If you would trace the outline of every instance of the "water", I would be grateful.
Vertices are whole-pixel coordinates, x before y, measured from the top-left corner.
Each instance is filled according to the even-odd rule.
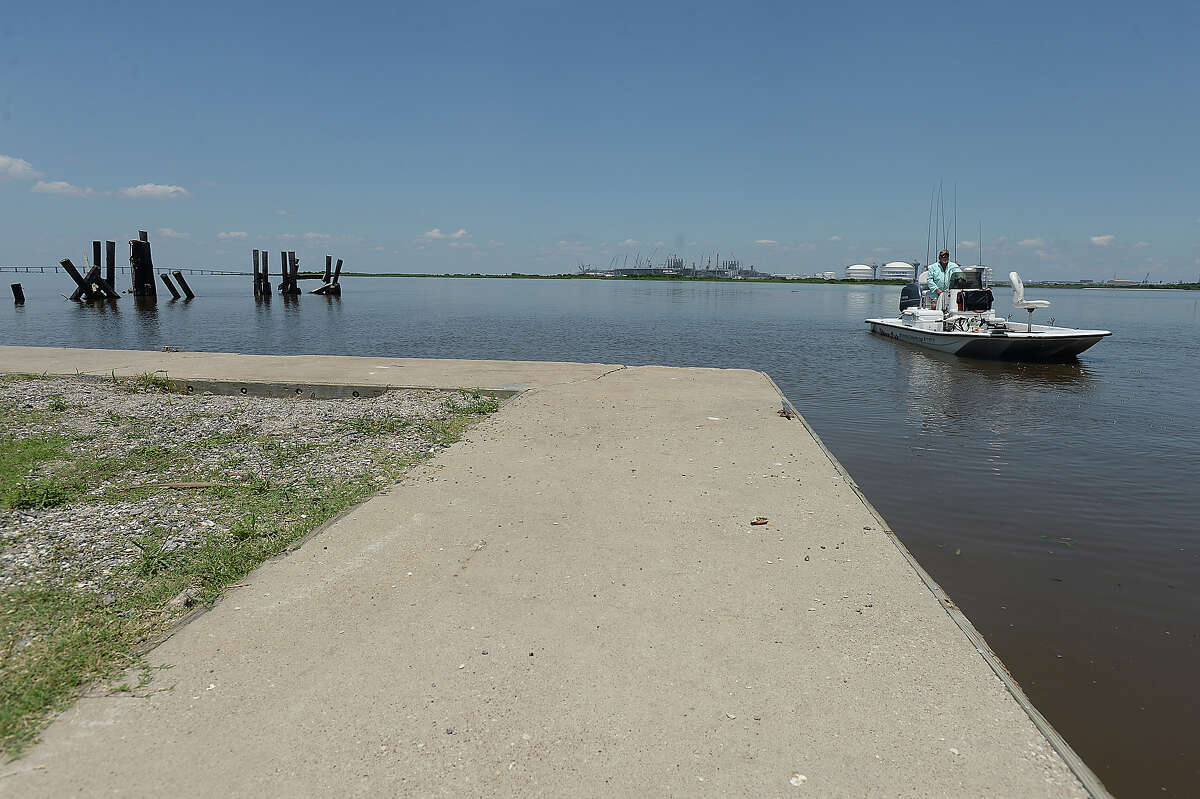
[[[248,278],[192,277],[198,300],[139,307],[130,296],[111,306],[85,307],[58,298],[70,287],[65,276],[19,275],[29,301],[23,309],[0,303],[2,343],[125,348],[176,346],[189,350],[571,361],[755,368],[770,374],[816,429],[908,546],[987,638],[1031,698],[1116,794],[1200,795],[1200,759],[1193,756],[1193,720],[1200,717],[1200,530],[1200,424],[1195,392],[1200,382],[1200,293],[1032,289],[1029,295],[1054,302],[1037,319],[1115,332],[1072,364],[1015,364],[960,360],[868,335],[863,318],[895,313],[897,288],[872,286],[662,282],[347,278],[342,299],[312,297],[255,305]],[[998,307],[1007,307],[1009,293],[998,290]]]

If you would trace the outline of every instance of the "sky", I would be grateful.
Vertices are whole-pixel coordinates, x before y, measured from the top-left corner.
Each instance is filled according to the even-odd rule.
[[[148,229],[158,266],[249,269],[252,249],[293,250],[312,267],[331,253],[353,271],[406,272],[556,273],[671,253],[701,263],[718,252],[771,272],[800,274],[928,256],[931,195],[940,188],[957,262],[991,264],[999,275],[1015,268],[1029,279],[1196,280],[1200,272],[1200,59],[1195,42],[1200,13],[1193,3],[874,4],[541,2],[277,4],[74,2],[35,4],[26,0],[0,14],[0,265],[81,263],[92,239],[127,240]]]

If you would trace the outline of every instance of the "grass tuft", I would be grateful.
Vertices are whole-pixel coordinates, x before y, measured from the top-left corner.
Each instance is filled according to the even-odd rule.
[[[114,377],[114,381],[125,390],[131,393],[181,393],[177,385],[163,374],[155,373],[142,373],[126,380],[121,380]]]

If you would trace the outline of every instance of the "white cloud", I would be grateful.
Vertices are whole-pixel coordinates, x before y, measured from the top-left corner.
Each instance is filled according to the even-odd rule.
[[[145,183],[137,186],[122,188],[118,193],[122,196],[134,199],[180,199],[190,197],[188,190],[180,186],[172,185]]]
[[[503,247],[505,242],[495,240],[488,240],[488,246],[493,247]]]
[[[76,186],[64,181],[54,181],[48,182],[39,180],[30,190],[34,192],[50,195],[80,197],[90,197],[96,194],[93,188]]]
[[[1137,241],[1134,246],[1140,248],[1150,246],[1150,243],[1146,241]]]
[[[828,240],[832,242],[838,242],[842,240],[842,237],[839,235],[831,235]]]
[[[1023,239],[1016,244],[1021,247],[1046,247],[1046,241],[1039,237],[1037,238],[1033,238]]]
[[[665,246],[663,241],[656,241],[653,245],[657,247],[661,247]]]
[[[777,240],[765,239],[754,240],[754,245],[769,246],[778,244]]]
[[[882,247],[877,247],[870,250],[874,253],[881,253],[888,252],[890,248]]]
[[[463,241],[452,241],[448,243],[450,247],[460,248],[473,248],[476,246],[474,243]]]
[[[231,231],[227,232],[219,232],[216,236],[220,239],[244,239],[248,237],[248,233],[243,231]]]
[[[282,209],[278,209],[275,213],[280,216],[285,217],[293,217],[294,215],[293,213]]]
[[[385,247],[381,245],[374,248],[374,251],[379,252],[384,251]]]
[[[445,233],[439,228],[435,228],[423,234],[422,238],[431,240],[454,239],[459,239],[470,238],[470,235],[465,228],[461,228],[453,233]]]
[[[627,247],[639,245],[640,241],[630,238],[628,238],[621,242],[619,246]]]
[[[959,242],[959,246],[970,248],[978,247],[979,243],[978,241],[970,240],[964,240]]]
[[[330,234],[313,232],[307,232],[302,236],[306,240],[312,242],[312,241],[327,240],[331,238]]]
[[[276,238],[283,240],[291,240],[296,238],[296,234],[284,233],[286,234],[281,234]]]
[[[183,239],[190,238],[190,234],[185,232],[180,232],[168,227],[158,229],[158,235],[168,238],[178,238]]]
[[[30,163],[22,159],[4,155],[0,155],[0,178],[19,180],[31,180],[43,177],[44,173],[34,169]]]
[[[1099,235],[1090,237],[1090,240],[1093,245],[1102,247],[1106,247],[1113,243],[1117,236],[1110,234],[1106,234],[1104,235]]]

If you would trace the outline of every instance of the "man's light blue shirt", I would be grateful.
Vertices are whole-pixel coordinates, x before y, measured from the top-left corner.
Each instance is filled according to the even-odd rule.
[[[928,272],[927,285],[929,291],[936,294],[939,290],[943,292],[947,290],[950,277],[954,274],[963,272],[962,268],[956,263],[949,261],[944,271],[938,262],[930,264],[927,268]]]

